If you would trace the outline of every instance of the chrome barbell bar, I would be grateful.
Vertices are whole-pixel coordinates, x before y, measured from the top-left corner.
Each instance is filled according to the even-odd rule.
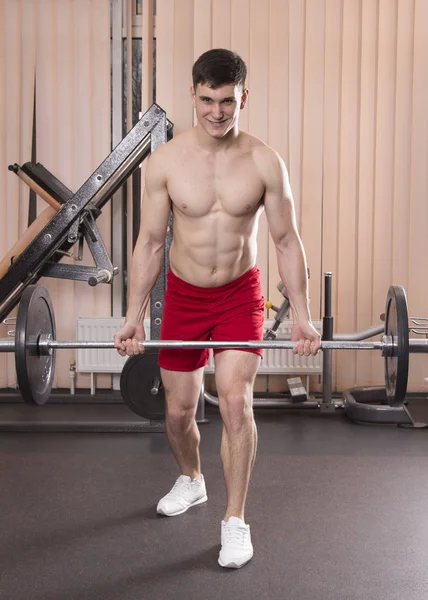
[[[235,341],[194,341],[172,340],[148,340],[139,343],[146,348],[195,349],[218,349],[222,348],[233,349],[292,349],[299,343],[293,340],[275,340]],[[60,341],[51,339],[49,335],[41,334],[34,343],[41,355],[49,354],[51,350],[64,349],[115,349],[114,341]],[[382,341],[376,342],[354,341],[321,341],[321,349],[376,350],[380,350],[383,356],[393,356],[397,345],[389,336],[383,336]],[[409,339],[409,353],[428,353],[428,339]],[[0,342],[0,352],[15,352],[15,341],[3,338]]]

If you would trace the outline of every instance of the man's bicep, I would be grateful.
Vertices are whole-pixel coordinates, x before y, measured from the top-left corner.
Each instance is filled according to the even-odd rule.
[[[140,235],[145,235],[153,238],[164,237],[166,233],[170,208],[170,201],[167,191],[156,191],[149,194],[147,190],[145,190],[143,195],[140,225]]]
[[[167,187],[167,182],[165,174],[162,168],[154,161],[150,161],[147,167],[145,181],[145,185],[142,202],[140,226],[140,235],[145,235],[156,238],[160,236],[164,238],[166,232],[171,205]]]
[[[264,200],[265,211],[271,236],[276,244],[286,241],[288,237],[296,232],[296,222],[294,206],[294,201],[292,195],[287,173],[284,165],[280,165],[273,170],[269,179],[266,183],[266,188]]]

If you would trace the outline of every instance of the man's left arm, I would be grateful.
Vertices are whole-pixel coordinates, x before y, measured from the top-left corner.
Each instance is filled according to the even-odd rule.
[[[262,172],[265,186],[264,205],[270,233],[275,244],[279,273],[286,289],[290,302],[294,323],[291,334],[291,339],[300,342],[293,350],[300,355],[316,354],[320,346],[320,336],[317,330],[312,325],[309,306],[307,268],[305,252],[296,224],[294,204],[288,174],[285,166],[279,155],[270,149],[265,148],[261,162]]]

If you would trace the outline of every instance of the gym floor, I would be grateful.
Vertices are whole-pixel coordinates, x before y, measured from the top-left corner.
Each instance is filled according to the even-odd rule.
[[[217,563],[225,494],[219,453],[221,424],[216,408],[208,408],[209,424],[202,425],[201,454],[209,501],[176,518],[157,517],[155,510],[157,500],[171,488],[178,473],[163,433],[0,433],[0,566],[1,572],[0,597],[9,600],[143,600],[181,599],[392,600],[425,600],[428,596],[428,476],[428,432],[388,426],[352,424],[344,415],[321,415],[317,412],[258,410],[256,416],[259,433],[258,457],[251,481],[247,513],[255,551],[254,559],[239,571],[222,570]],[[411,401],[411,410],[417,419],[428,421],[428,400]]]

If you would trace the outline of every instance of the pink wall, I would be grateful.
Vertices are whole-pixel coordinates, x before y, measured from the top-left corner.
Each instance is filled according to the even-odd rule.
[[[22,0],[4,0],[0,5],[0,206],[3,217],[0,221],[0,256],[6,254],[27,227],[29,188],[7,169],[8,165],[16,162],[21,164],[31,159],[34,82],[36,72],[37,124],[37,160],[75,192],[110,152],[110,0],[63,2],[52,0],[29,2]],[[53,300],[59,339],[74,339],[77,316],[110,316],[110,290],[107,285],[95,290],[85,283],[46,278],[39,281],[48,288]],[[69,387],[69,363],[75,351],[58,352],[55,385]],[[14,356],[2,354],[0,358],[0,387],[11,385],[15,380]],[[110,232],[109,203],[97,223],[105,242],[109,246]],[[79,374],[79,384],[89,388],[89,376]],[[110,377],[99,380],[100,386],[110,384]],[[0,324],[0,337],[6,336],[6,326]],[[45,202],[39,199],[39,213],[46,208]],[[91,264],[91,257],[85,254],[83,264]],[[74,258],[62,259],[73,264]]]
[[[378,324],[390,282],[406,286],[411,315],[427,316],[427,279],[424,268],[428,251],[428,172],[426,166],[428,151],[428,38],[426,34],[428,2],[419,0],[158,0],[156,22],[157,52],[157,99],[179,131],[194,124],[189,94],[191,68],[195,59],[208,48],[223,46],[236,50],[248,62],[250,99],[241,116],[241,126],[270,144],[282,155],[288,167],[296,203],[296,210],[311,272],[310,289],[313,318],[321,316],[323,271],[333,271],[335,330],[351,331]],[[5,169],[9,163],[30,160],[33,78],[37,66],[38,138],[39,159],[71,189],[76,189],[110,151],[110,79],[109,0],[71,2],[4,0],[0,11],[0,203],[3,217],[0,221],[0,254],[5,254],[26,227],[28,189]],[[58,337],[74,338],[75,316],[109,314],[109,289],[92,291],[84,283],[47,281],[54,300],[59,325]],[[378,353],[339,352],[335,354],[335,379],[338,389],[357,384],[382,383],[383,365]],[[274,249],[263,219],[259,236],[259,262],[266,296],[276,303],[280,301]],[[411,388],[421,389],[428,370],[424,356],[411,358]],[[0,387],[14,380],[13,358],[2,355],[0,359]],[[57,383],[67,386],[69,353],[62,352],[58,362]],[[108,213],[101,223],[104,239],[109,240]],[[143,98],[149,103],[150,81],[143,82]],[[150,18],[143,26],[143,33],[151,30]],[[143,71],[151,77],[149,60]],[[151,45],[144,39],[145,54]]]
[[[298,220],[311,272],[310,291],[313,318],[321,316],[323,272],[333,271],[335,331],[353,331],[378,324],[390,282],[406,286],[411,314],[427,314],[427,279],[422,268],[428,255],[428,177],[427,172],[428,38],[423,31],[428,19],[428,4],[421,0],[157,0],[157,99],[180,132],[194,122],[188,93],[192,63],[205,49],[223,46],[239,52],[248,64],[250,99],[241,117],[241,126],[271,145],[282,155],[288,167],[295,198]],[[383,363],[376,353],[335,352],[335,376],[338,389],[357,384],[382,383]],[[280,301],[276,287],[279,280],[273,247],[263,220],[259,232],[259,262],[266,294],[274,303]],[[428,369],[422,356],[411,359],[411,386],[421,388]]]

